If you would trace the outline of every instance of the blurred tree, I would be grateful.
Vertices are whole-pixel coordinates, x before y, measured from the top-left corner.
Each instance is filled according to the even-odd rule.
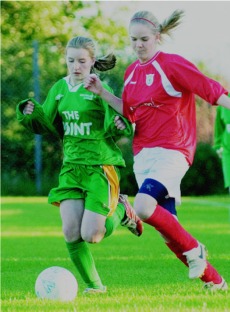
[[[98,41],[98,55],[109,53],[116,48],[122,50],[126,37],[126,31],[124,27],[118,25],[113,21],[103,19],[99,1],[94,2],[76,1],[46,1],[42,2],[36,1],[1,1],[1,9],[2,51],[1,55],[2,73],[2,127],[1,131],[2,141],[2,194],[35,194],[34,183],[34,136],[19,125],[15,117],[15,107],[20,100],[34,96],[32,67],[33,51],[33,41],[37,40],[39,44],[40,97],[42,103],[52,85],[60,78],[67,74],[64,55],[67,42],[71,37],[79,35],[89,36]],[[57,177],[61,162],[62,155],[61,144],[51,136],[46,136],[42,143],[43,161],[43,194],[47,194],[48,189],[57,183]],[[123,74],[125,64],[122,58],[121,67],[117,65],[116,70],[101,76],[103,80],[106,76],[106,81],[113,87],[116,94],[121,94]],[[111,33],[117,34],[111,37]]]
[[[98,42],[98,56],[114,51],[117,56],[117,65],[113,70],[100,75],[113,89],[116,95],[120,96],[122,91],[124,70],[134,58],[127,43],[127,29],[112,19],[104,18],[100,1],[1,1],[1,23],[2,39],[1,52],[2,78],[1,82],[2,114],[2,194],[30,195],[35,194],[34,183],[34,136],[26,131],[23,127],[19,125],[15,117],[15,106],[21,100],[34,95],[32,66],[33,46],[33,40],[39,41],[39,62],[41,102],[43,102],[51,86],[60,78],[66,75],[65,54],[65,47],[68,40],[76,35],[90,36]],[[57,177],[61,162],[62,155],[61,144],[50,136],[46,136],[42,143],[43,159],[43,194],[46,195],[50,187],[57,183]],[[198,141],[212,143],[213,125],[216,110],[197,97],[197,118]],[[122,187],[130,194],[136,192],[136,185],[132,170],[132,163],[131,142],[125,141],[123,150],[128,169],[122,170]],[[199,63],[198,67],[206,73],[205,64]]]

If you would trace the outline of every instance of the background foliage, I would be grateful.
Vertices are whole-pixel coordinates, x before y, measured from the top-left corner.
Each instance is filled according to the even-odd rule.
[[[66,75],[66,68],[64,56],[66,44],[71,37],[78,35],[90,36],[98,42],[98,57],[114,50],[117,57],[117,66],[111,71],[100,76],[114,89],[116,95],[121,95],[123,82],[123,74],[126,67],[133,59],[133,55],[127,52],[127,44],[128,40],[126,28],[112,20],[104,18],[100,6],[100,1],[91,3],[86,1],[46,1],[42,2],[36,1],[1,1],[2,17],[2,53],[1,57],[2,71],[2,164],[2,195],[35,195],[37,191],[35,186],[34,151],[35,140],[34,135],[27,132],[16,120],[15,111],[17,103],[21,100],[34,95],[33,64],[33,45],[36,40],[39,45],[39,68],[40,102],[43,102],[51,86],[60,78]],[[221,166],[220,161],[211,148],[213,137],[213,125],[215,117],[215,109],[197,97],[197,120],[198,142],[202,142],[198,147],[194,164],[185,177],[182,184],[183,195],[192,194],[207,194],[224,192]],[[49,189],[57,184],[58,175],[61,164],[62,152],[61,143],[50,136],[42,138],[42,186],[41,195],[47,195]],[[124,140],[120,142],[127,165],[126,169],[122,169],[121,191],[133,196],[138,188],[132,171],[132,150],[130,141]],[[89,17],[84,12],[93,5],[94,9]],[[197,64],[203,72],[207,73],[205,64]],[[213,77],[221,81],[222,77]]]

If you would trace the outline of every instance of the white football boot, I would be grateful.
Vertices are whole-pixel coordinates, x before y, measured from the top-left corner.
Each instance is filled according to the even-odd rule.
[[[206,257],[207,252],[205,247],[203,244],[199,243],[198,242],[198,247],[192,249],[182,254],[186,256],[189,269],[189,278],[192,279],[203,277],[202,276],[207,266]]]

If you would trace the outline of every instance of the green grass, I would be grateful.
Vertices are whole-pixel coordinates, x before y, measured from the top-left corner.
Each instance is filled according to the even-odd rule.
[[[201,280],[188,280],[188,269],[177,260],[173,254],[167,249],[160,236],[154,229],[146,224],[143,236],[135,237],[125,228],[119,227],[111,237],[102,241],[101,243],[90,246],[103,282],[108,288],[108,293],[99,295],[87,296],[82,294],[85,286],[78,275],[69,258],[67,252],[62,234],[61,223],[58,208],[48,205],[45,198],[19,198],[4,197],[2,201],[2,237],[1,241],[2,255],[1,289],[2,299],[2,311],[51,312],[69,311],[84,312],[123,312],[180,311],[230,311],[230,300],[229,291],[214,294],[203,292]],[[186,197],[182,199],[183,204],[178,209],[179,218],[187,230],[206,245],[209,251],[209,260],[229,282],[230,280],[230,229],[229,225],[230,217],[230,196],[213,197]],[[34,286],[36,278],[43,269],[55,265],[65,267],[76,275],[79,285],[78,297],[72,302],[65,303],[41,300],[35,297]]]

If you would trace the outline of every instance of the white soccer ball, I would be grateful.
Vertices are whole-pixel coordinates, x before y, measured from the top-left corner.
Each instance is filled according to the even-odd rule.
[[[72,273],[66,269],[58,266],[54,266],[49,268],[48,268],[41,272],[38,276],[36,280],[35,287],[35,291],[38,298],[45,299],[65,301],[70,301],[74,300],[77,294],[78,288],[78,284],[76,279]]]

